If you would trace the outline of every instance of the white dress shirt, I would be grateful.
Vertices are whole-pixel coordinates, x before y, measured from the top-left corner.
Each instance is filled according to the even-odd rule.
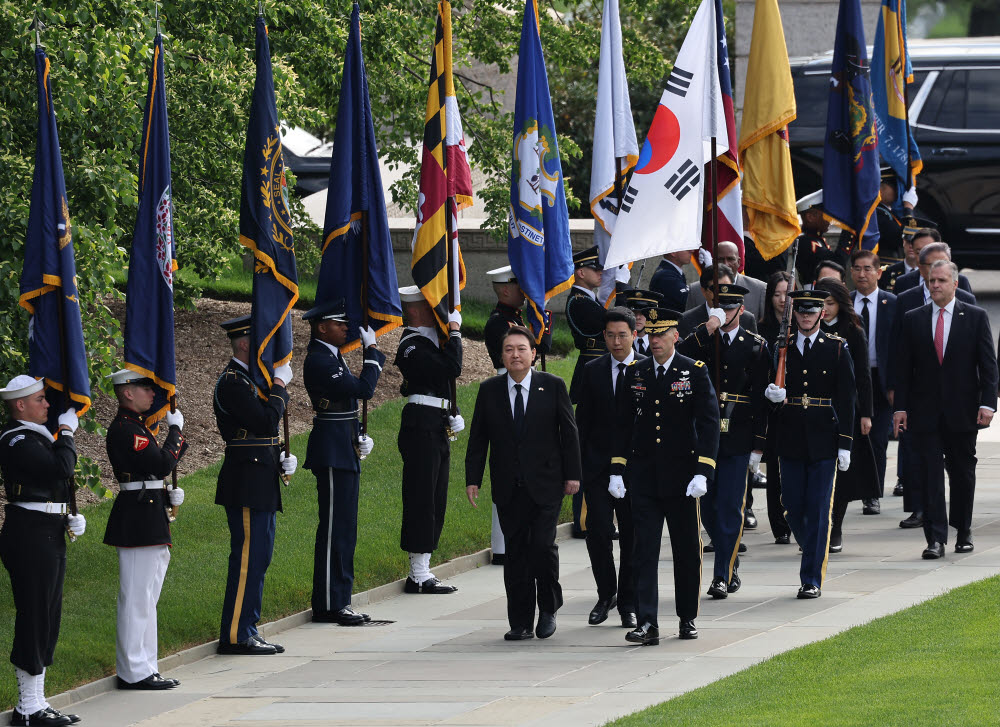
[[[659,364],[654,361],[654,376],[659,374],[660,369],[664,370],[664,376],[669,369],[676,354],[672,354],[663,365]]]
[[[636,348],[639,342],[642,341],[642,351],[643,355],[648,356],[649,354],[649,344],[648,335],[644,333],[644,334],[637,336],[634,346]]]
[[[596,302],[596,293],[589,289],[575,284],[571,287],[574,289],[582,292],[589,296],[593,300]]]
[[[232,361],[236,363],[246,371],[249,372],[249,367],[247,363],[245,363],[234,357],[232,357]]]
[[[334,356],[339,357],[340,356],[338,347],[324,341],[318,338],[316,340],[325,346],[330,349]]]
[[[943,350],[946,353],[956,300],[956,298],[953,298],[943,309],[936,304],[932,306],[931,327],[931,340],[934,341],[941,309],[945,311],[944,319]]]
[[[528,398],[530,390],[530,383],[532,375],[530,367],[527,373],[521,382],[515,382],[508,372],[507,377],[508,392],[512,415],[513,416],[514,412],[515,400],[517,392],[514,388],[516,384],[520,383],[522,389],[521,394],[525,412],[527,411]]]
[[[818,325],[816,329],[809,337],[805,336],[800,330],[797,334],[796,339],[796,346],[800,354],[804,354],[804,342],[806,338],[808,338],[810,342],[810,348],[814,345],[817,337],[820,331],[820,327]]]
[[[863,327],[864,323],[862,312],[865,306],[863,300],[868,299],[869,316],[870,320],[869,328],[866,332],[869,358],[869,363],[872,368],[877,368],[876,345],[876,336],[878,293],[877,288],[868,295],[862,295],[858,291],[854,301],[854,308]]]
[[[635,360],[635,353],[630,350],[626,358],[620,362],[615,359],[614,356],[611,356],[611,365],[612,387],[613,393],[616,393],[616,386],[618,371],[618,365],[621,363],[627,367]]]

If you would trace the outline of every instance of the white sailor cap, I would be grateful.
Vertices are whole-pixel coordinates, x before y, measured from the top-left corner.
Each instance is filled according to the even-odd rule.
[[[37,392],[43,389],[45,385],[43,380],[27,375],[18,375],[9,381],[6,387],[0,390],[0,399],[5,400],[13,400],[21,398]]]
[[[399,293],[401,302],[406,303],[411,303],[424,301],[425,299],[418,286],[414,285],[404,286],[399,288]]]
[[[504,284],[513,282],[517,282],[517,278],[513,273],[511,265],[508,265],[503,267],[491,270],[486,273],[487,276],[492,284]]]
[[[137,384],[146,383],[151,384],[155,382],[148,376],[128,369],[121,369],[108,376],[112,381],[112,385],[117,386],[127,384]]]
[[[823,190],[820,189],[796,201],[797,212],[802,213],[815,206],[823,204]]]

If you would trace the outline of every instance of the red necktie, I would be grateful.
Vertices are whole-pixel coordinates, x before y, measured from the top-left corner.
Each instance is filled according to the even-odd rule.
[[[939,311],[939,314],[934,337],[934,344],[939,364],[943,364],[944,346],[944,327],[945,323],[944,318],[945,311],[942,307]]]

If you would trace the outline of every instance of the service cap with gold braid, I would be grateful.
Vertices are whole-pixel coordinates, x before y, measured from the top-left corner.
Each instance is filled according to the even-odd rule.
[[[732,310],[738,308],[743,304],[745,295],[749,293],[749,289],[743,286],[732,283],[720,283],[718,293],[715,297],[716,302],[715,305],[724,310]],[[711,290],[715,286],[710,286]]]
[[[797,290],[788,294],[792,301],[794,310],[803,313],[813,313],[822,311],[825,301],[830,295],[829,291],[821,290]]]
[[[599,251],[596,245],[576,253],[573,255],[574,269],[579,269],[584,267],[588,267],[597,270],[603,270],[603,267],[599,261]]]
[[[250,335],[251,318],[249,314],[223,321],[220,325],[230,339],[235,339]]]
[[[657,307],[662,303],[664,296],[658,292],[640,289],[632,289],[619,294],[618,299],[623,301],[618,305],[622,305],[635,312],[642,312],[648,309]]]
[[[660,334],[678,326],[682,314],[676,311],[659,307],[647,309],[645,314],[646,318],[646,324],[645,329],[648,334]]]

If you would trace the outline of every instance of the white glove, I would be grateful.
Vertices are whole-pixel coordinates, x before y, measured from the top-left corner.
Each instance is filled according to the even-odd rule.
[[[456,322],[460,328],[461,327],[462,321],[462,317],[459,311],[451,311],[448,316],[448,323]]]
[[[703,475],[695,475],[689,483],[686,493],[687,495],[695,498],[699,498],[707,493],[707,478]]]
[[[369,326],[368,326],[359,330],[359,333],[363,348],[367,348],[376,344],[376,338],[375,331]]]
[[[759,471],[759,469],[763,454],[762,452],[753,452],[753,450],[750,454],[749,465],[750,471],[755,474]]]
[[[79,425],[79,420],[76,414],[75,408],[70,408],[58,417],[58,426],[60,427],[65,426],[69,428],[71,433],[75,433]]]
[[[610,477],[608,490],[612,497],[619,499],[623,498],[626,493],[626,489],[624,485],[623,478],[621,475],[611,475]]]
[[[285,364],[274,369],[274,378],[281,379],[286,386],[293,380],[293,373],[290,364]]]
[[[69,515],[67,523],[69,529],[72,534],[77,537],[81,536],[85,533],[86,527],[86,520],[82,514],[76,515]]]
[[[846,449],[838,449],[837,460],[839,471],[846,471],[849,469],[851,461],[851,451]]]
[[[183,415],[178,409],[173,412],[168,411],[165,415],[164,419],[168,427],[176,426],[183,431],[184,423],[184,419]]]
[[[286,455],[283,451],[279,458],[282,474],[290,476],[294,474],[297,468],[297,456],[290,454]]]
[[[902,197],[902,202],[907,203],[912,207],[916,207],[918,200],[918,195],[915,186],[913,186],[905,192]]]
[[[786,397],[786,390],[772,383],[768,385],[764,393],[765,398],[774,403],[780,403],[784,401]]]
[[[711,308],[709,311],[709,317],[715,317],[719,322],[720,326],[726,324],[726,315],[724,310],[720,308]]]
[[[168,490],[168,498],[171,506],[180,506],[184,500],[184,490],[178,487],[174,487]]]
[[[359,451],[361,455],[366,456],[370,454],[373,449],[374,443],[372,438],[366,435],[361,435],[358,440]]]
[[[713,261],[712,255],[707,249],[703,248],[699,248],[697,253],[698,257],[699,264],[703,267],[707,267],[712,265]]]
[[[464,418],[460,415],[449,416],[448,420],[451,431],[456,434],[464,430],[465,426]]]

